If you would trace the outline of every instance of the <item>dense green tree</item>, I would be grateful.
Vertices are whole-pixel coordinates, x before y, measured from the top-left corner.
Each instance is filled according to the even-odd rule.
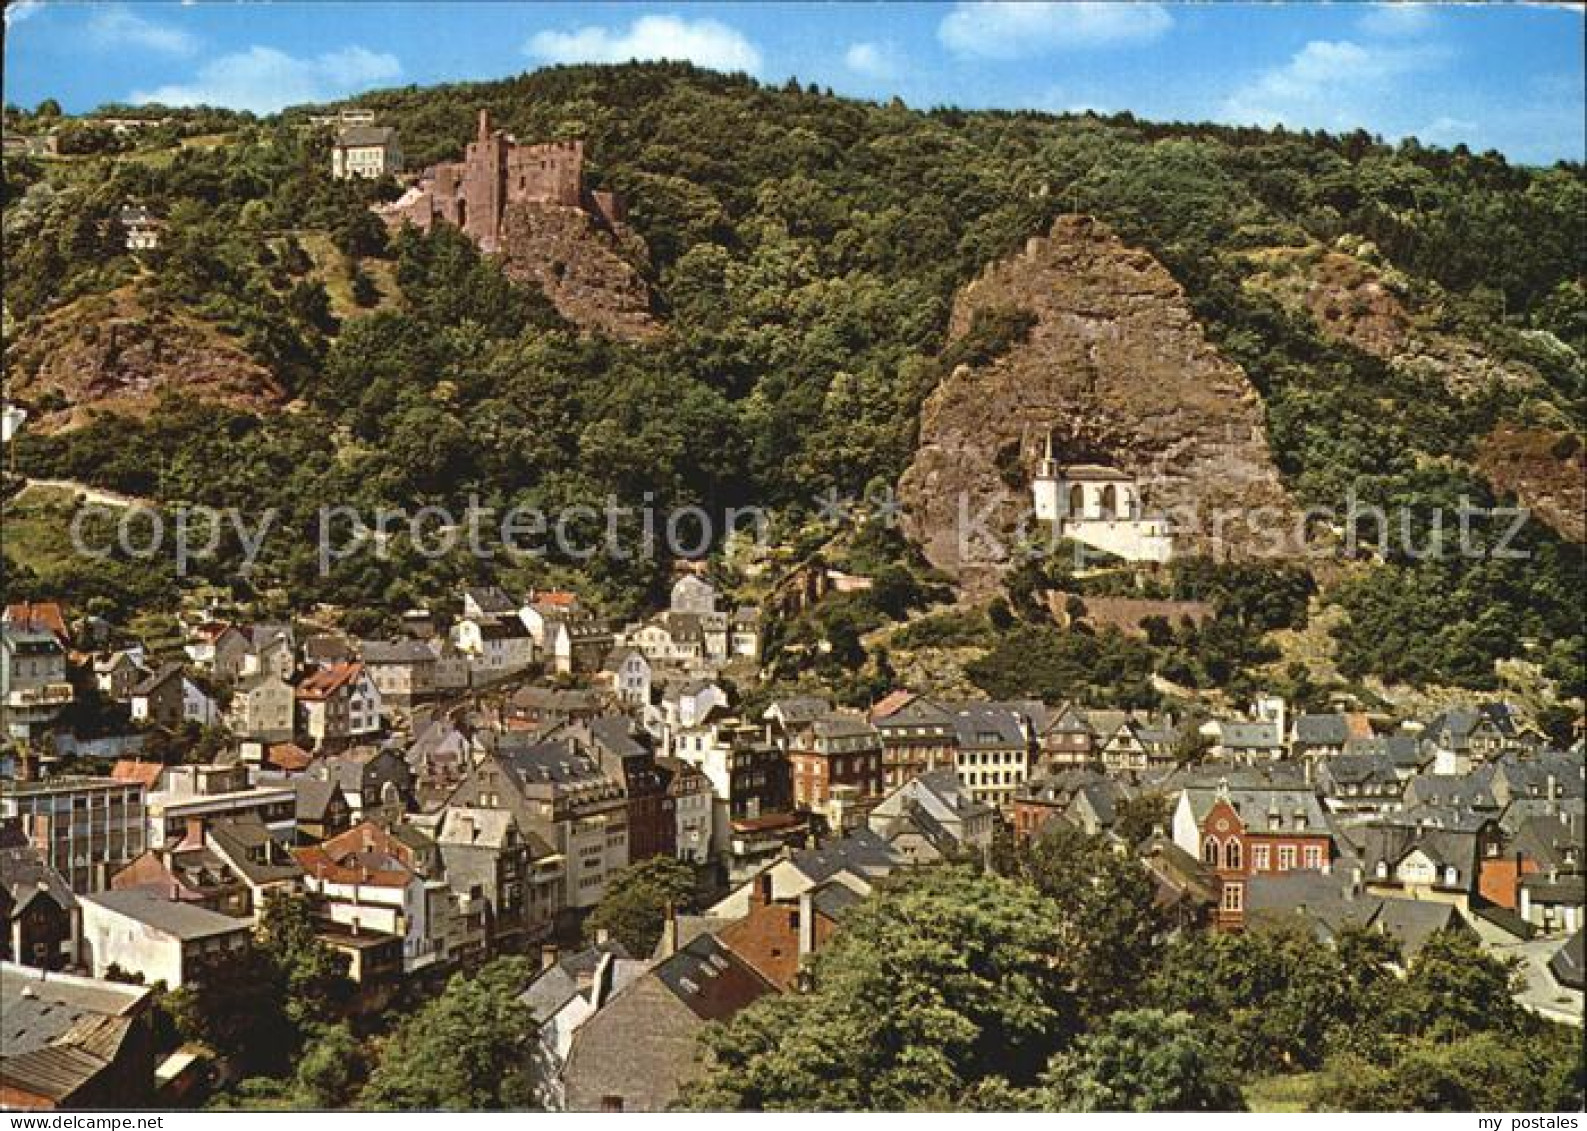
[[[255,939],[260,949],[269,956],[284,978],[286,987],[285,1007],[288,1017],[297,1024],[323,1023],[338,1015],[346,1005],[355,988],[348,975],[349,959],[326,944],[317,936],[307,897],[296,893],[272,891],[266,893],[255,930]]]
[[[535,971],[526,958],[500,958],[474,973],[455,973],[441,994],[404,1019],[379,1046],[376,1062],[359,1105],[382,1110],[500,1110],[526,1106],[530,1100],[529,1049],[535,1033],[532,1015],[518,997]]]
[[[1012,871],[1048,898],[1057,910],[1055,925],[1062,935],[1067,960],[1074,972],[1075,987],[1086,1018],[1092,1022],[1136,1002],[1145,978],[1157,963],[1164,924],[1156,905],[1154,884],[1136,857],[1118,852],[1105,839],[1087,834],[1063,821],[1046,823],[1033,840],[1014,853]]]
[[[960,867],[925,869],[879,891],[847,914],[843,929],[815,960],[811,993],[763,998],[708,1037],[708,1071],[687,1102],[702,1109],[835,1110],[892,1110],[952,1103],[959,1096],[996,1078],[1020,1089],[1034,1085],[1049,1056],[1067,1042],[1078,1022],[1063,932],[1055,923],[1055,905],[1024,884]]]
[[[1055,1057],[1044,1078],[1052,1106],[1058,1110],[1155,1112],[1168,1111],[1241,1111],[1245,1108],[1237,1073],[1191,1016],[1148,1009],[1113,1013],[1099,1028],[1080,1036],[1072,1049]]]
[[[605,931],[635,957],[648,957],[655,949],[668,914],[673,911],[684,911],[691,908],[696,888],[696,878],[693,866],[668,856],[654,856],[633,863],[609,878],[601,898],[585,920],[584,931],[587,939],[593,939],[598,931]]]

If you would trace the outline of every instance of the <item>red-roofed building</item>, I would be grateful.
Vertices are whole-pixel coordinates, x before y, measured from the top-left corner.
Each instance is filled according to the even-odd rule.
[[[330,664],[310,674],[297,687],[296,698],[303,721],[303,730],[321,747],[340,744],[377,732],[380,728],[381,700],[379,692],[361,662]]]
[[[357,948],[337,940],[385,936],[402,939],[402,972],[410,975],[450,960],[448,937],[472,914],[483,923],[483,898],[456,896],[443,880],[422,875],[414,849],[385,828],[367,820],[320,844],[294,850],[307,890],[318,898],[317,914],[335,926],[324,938],[331,945],[358,958]]]
[[[313,760],[313,754],[294,743],[274,743],[266,748],[263,761],[266,765],[286,773],[296,773],[304,771]]]
[[[62,606],[56,602],[20,602],[6,605],[3,616],[4,622],[21,626],[30,626],[50,632],[60,643],[63,649],[69,645],[70,636]]]
[[[111,770],[111,777],[117,781],[141,783],[147,791],[155,791],[165,767],[162,763],[137,760],[120,759],[114,763]]]

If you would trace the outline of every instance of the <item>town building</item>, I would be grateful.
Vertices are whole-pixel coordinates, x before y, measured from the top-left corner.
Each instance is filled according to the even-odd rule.
[[[4,1017],[4,1036],[0,1043],[0,1109],[15,1111],[126,1110],[148,1105],[155,1085],[154,1038],[151,1019],[154,991],[148,987],[47,971],[6,961],[0,963],[0,1017]]]
[[[81,897],[83,959],[97,979],[113,969],[141,978],[147,986],[161,983],[174,990],[246,948],[250,938],[250,921],[223,915],[194,904],[171,901],[143,888],[102,892]]]
[[[1131,562],[1167,562],[1173,555],[1173,538],[1167,519],[1146,515],[1139,485],[1135,478],[1117,469],[1097,464],[1060,465],[1055,457],[1050,433],[1031,486],[1036,519],[1052,523],[1058,535]]]
[[[57,970],[75,961],[78,937],[78,908],[76,898],[62,875],[46,862],[36,848],[29,843],[18,820],[0,823],[0,959],[21,963],[44,970]]]
[[[108,886],[110,877],[133,860],[146,849],[146,784],[142,781],[125,781],[110,777],[86,777],[65,775],[37,781],[0,780],[0,820],[19,820],[22,831],[46,863],[65,878],[74,893],[97,892]]]
[[[361,124],[344,126],[335,135],[331,148],[331,175],[337,179],[363,178],[372,179],[395,173],[402,171],[403,159],[398,132],[395,128]]]
[[[39,620],[8,620],[0,625],[0,735],[29,743],[39,741],[76,695],[67,677],[65,648],[56,633]]]

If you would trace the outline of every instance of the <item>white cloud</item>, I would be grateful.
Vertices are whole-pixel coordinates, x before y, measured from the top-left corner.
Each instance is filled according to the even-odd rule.
[[[635,60],[678,60],[721,71],[758,72],[762,64],[761,52],[738,31],[714,19],[689,20],[669,15],[655,15],[638,18],[625,32],[599,26],[586,26],[570,32],[542,31],[535,34],[524,47],[527,54],[552,63],[619,63]]]
[[[1446,56],[1441,49],[1366,45],[1346,40],[1313,40],[1282,65],[1268,70],[1226,97],[1219,114],[1227,122],[1268,126],[1279,125],[1337,130],[1358,128],[1379,120],[1405,96],[1400,79],[1434,67]]]
[[[132,48],[176,56],[192,55],[197,49],[197,40],[185,30],[146,19],[119,5],[96,9],[87,24],[87,37],[92,45],[102,50],[111,50]]]
[[[1174,24],[1165,5],[1150,3],[971,2],[957,4],[940,23],[937,36],[949,50],[962,55],[992,58],[1016,58],[1055,51],[1143,44],[1157,40]]]
[[[1371,4],[1357,22],[1358,29],[1369,35],[1388,37],[1407,37],[1420,35],[1431,29],[1434,23],[1434,12],[1430,5],[1408,2]]]
[[[891,45],[868,42],[856,42],[847,49],[844,58],[845,66],[854,73],[872,79],[885,80],[897,77],[901,69],[901,62],[897,52]]]
[[[4,26],[9,28],[21,23],[36,13],[43,5],[43,0],[13,0],[4,6],[3,18]]]
[[[137,91],[129,97],[133,103],[158,103],[175,106],[208,105],[269,113],[291,105],[334,100],[400,76],[402,67],[395,56],[354,46],[306,58],[290,56],[276,49],[257,45],[244,51],[220,56],[203,64],[192,82],[171,84],[147,91]]]

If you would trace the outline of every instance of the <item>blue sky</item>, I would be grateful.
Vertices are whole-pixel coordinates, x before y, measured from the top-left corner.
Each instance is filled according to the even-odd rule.
[[[78,2],[23,0],[7,4],[4,100],[28,106],[54,96],[72,113],[109,101],[203,102],[268,112],[294,102],[331,100],[372,87],[506,76],[554,62],[679,58],[780,83],[791,75],[867,99],[901,96],[909,105],[1131,111],[1146,118],[1368,130],[1394,139],[1411,133],[1430,143],[1498,149],[1517,161],[1543,163],[1585,156],[1583,8],[1541,5],[1221,4],[630,4],[388,3]]]

